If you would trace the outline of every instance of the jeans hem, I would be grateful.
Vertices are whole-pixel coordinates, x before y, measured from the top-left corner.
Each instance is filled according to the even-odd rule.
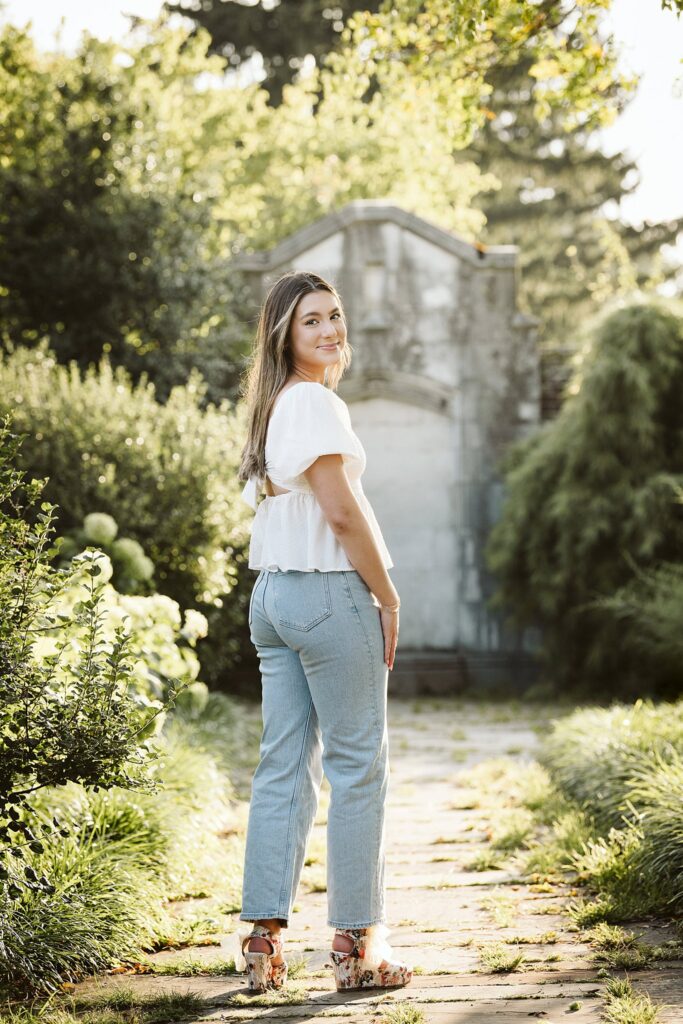
[[[386,920],[385,917],[358,923],[353,923],[351,924],[328,920],[327,922],[328,926],[338,928],[350,929],[359,928],[365,928],[377,924],[385,924]]]
[[[257,920],[261,920],[278,919],[285,922],[281,927],[288,927],[288,915],[285,913],[274,912],[256,913],[250,913],[242,912],[239,916],[239,920],[251,923]]]

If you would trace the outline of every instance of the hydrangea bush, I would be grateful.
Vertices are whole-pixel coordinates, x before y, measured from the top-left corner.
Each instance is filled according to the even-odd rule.
[[[44,345],[0,356],[0,415],[11,412],[16,429],[25,434],[20,453],[21,468],[36,477],[47,478],[45,497],[58,506],[56,525],[60,535],[68,539],[63,551],[71,556],[85,544],[105,549],[112,562],[116,590],[137,593],[155,588],[185,608],[195,606],[209,618],[209,636],[199,647],[203,678],[213,687],[228,687],[236,667],[253,656],[245,622],[252,578],[245,570],[251,512],[241,500],[237,471],[245,427],[243,408],[207,404],[201,379],[193,375],[185,386],[174,388],[165,405],[156,399],[154,388],[144,377],[135,385],[123,368],[114,369],[106,359],[82,374],[75,364],[65,368]],[[127,586],[124,576],[136,576],[135,585]],[[139,584],[151,570],[148,587]]]
[[[20,897],[25,886],[49,890],[51,882],[23,863],[26,853],[43,853],[43,842],[61,829],[58,820],[50,827],[42,823],[39,835],[32,827],[32,798],[42,789],[75,782],[96,788],[149,788],[152,784],[146,769],[154,754],[148,739],[160,730],[166,710],[179,688],[192,685],[201,700],[201,685],[197,681],[199,665],[193,646],[206,632],[206,620],[196,611],[183,619],[176,603],[166,596],[134,597],[117,594],[110,582],[112,569],[109,557],[92,547],[77,556],[68,568],[57,570],[49,562],[55,506],[43,501],[33,523],[26,512],[38,503],[44,482],[27,481],[14,465],[20,441],[5,422],[0,425],[0,899]]]

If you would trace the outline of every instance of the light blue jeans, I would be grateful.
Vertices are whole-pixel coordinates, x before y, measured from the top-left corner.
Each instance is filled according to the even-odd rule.
[[[286,928],[300,879],[306,845],[314,824],[323,770],[331,790],[327,827],[327,875],[328,925],[340,928],[357,928],[385,922],[385,873],[384,822],[389,776],[387,717],[388,668],[384,662],[384,644],[378,605],[365,582],[356,570],[318,572],[261,570],[255,582],[249,604],[250,635],[260,662],[263,726],[259,762],[253,778],[246,845],[240,920],[278,918]]]

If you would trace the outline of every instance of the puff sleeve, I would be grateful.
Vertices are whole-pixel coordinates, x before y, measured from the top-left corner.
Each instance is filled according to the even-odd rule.
[[[268,448],[268,463],[274,477],[285,485],[294,484],[320,455],[340,453],[351,479],[360,476],[365,467],[364,451],[352,428],[348,409],[343,400],[324,385],[307,381],[294,389],[289,402],[280,410],[281,416],[273,422]]]

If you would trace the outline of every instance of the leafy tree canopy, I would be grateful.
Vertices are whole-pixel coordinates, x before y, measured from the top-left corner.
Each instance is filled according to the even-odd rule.
[[[210,53],[222,53],[231,66],[239,65],[244,57],[257,52],[263,57],[265,85],[276,105],[284,95],[284,83],[296,76],[305,54],[310,54],[321,64],[327,63],[333,50],[339,55],[358,51],[367,72],[372,76],[371,90],[388,87],[398,79],[415,76],[438,98],[453,136],[465,145],[484,116],[490,69],[516,64],[522,52],[533,52],[532,75],[538,84],[533,98],[537,114],[545,115],[553,107],[561,108],[569,121],[602,123],[613,115],[605,101],[615,82],[627,80],[617,74],[615,49],[610,38],[598,31],[600,15],[609,8],[611,0],[584,0],[571,6],[560,0],[413,0],[354,3],[347,0],[332,5],[323,0],[294,0],[249,4],[236,0],[192,0],[188,3],[166,2],[166,9],[182,13],[211,33]]]
[[[481,239],[487,215],[491,218],[486,241],[518,241],[526,257],[525,298],[549,323],[549,336],[563,338],[581,303],[587,311],[606,295],[646,283],[656,249],[671,236],[672,225],[628,238],[618,225],[596,222],[596,203],[621,195],[625,161],[590,160],[581,141],[594,125],[615,116],[633,83],[617,74],[612,41],[599,30],[599,17],[609,2],[585,1],[569,11],[561,3],[499,0],[482,3],[406,2],[353,13],[341,34],[332,22],[337,51],[282,89],[282,102],[274,109],[271,94],[258,84],[241,87],[224,73],[225,60],[210,51],[215,41],[205,30],[169,23],[167,16],[142,22],[121,45],[86,36],[76,57],[36,53],[28,35],[8,26],[0,38],[0,344],[33,344],[46,336],[61,362],[75,358],[83,368],[106,354],[134,374],[148,373],[162,399],[197,366],[208,381],[207,398],[235,397],[248,344],[249,297],[229,265],[238,251],[268,248],[303,225],[355,198],[387,198],[472,240]],[[524,231],[521,195],[545,190],[546,227]],[[508,74],[507,87],[522,73],[525,87],[513,107],[512,141],[500,129],[509,98],[495,93]],[[328,11],[282,2],[278,17],[309,28]],[[553,160],[541,151],[563,131],[582,134],[577,146]],[[534,163],[526,185],[515,155]],[[569,295],[561,290],[568,273],[574,283]]]
[[[615,116],[614,94],[616,87],[633,88],[635,80],[618,72],[615,42],[599,29],[601,15],[610,5],[610,0],[585,0],[570,6],[560,0],[459,0],[405,0],[399,5],[384,0],[378,13],[360,12],[351,18],[343,39],[355,47],[360,47],[377,78],[378,86],[415,77],[427,84],[440,105],[453,138],[464,147],[487,116],[487,98],[493,90],[488,78],[492,69],[516,65],[523,53],[533,57],[528,75],[537,83],[530,98],[536,118],[546,116],[554,109],[561,110],[566,128],[576,124],[587,126],[609,123]]]
[[[540,317],[546,411],[549,416],[559,404],[567,375],[567,354],[576,344],[576,323],[592,315],[605,300],[641,289],[645,291],[677,276],[681,267],[662,256],[663,246],[675,242],[683,219],[636,228],[621,222],[616,211],[621,198],[637,186],[637,166],[623,154],[605,156],[594,143],[593,129],[625,108],[635,81],[616,74],[614,45],[603,23],[609,3],[598,2],[571,8],[555,3],[528,5],[507,2],[483,4],[452,3],[384,4],[329,7],[324,4],[282,0],[275,4],[245,4],[235,0],[204,0],[188,4],[166,4],[211,32],[210,52],[223,54],[233,67],[245,56],[259,52],[264,60],[264,85],[274,106],[282,101],[284,83],[295,79],[301,68],[301,53],[311,53],[319,64],[342,68],[343,62],[361,55],[359,66],[370,72],[370,85],[363,98],[368,102],[400,73],[421,81],[421,95],[435,102],[441,96],[445,115],[455,119],[470,142],[453,155],[457,163],[473,162],[493,185],[472,199],[487,219],[478,238],[482,244],[518,244],[521,253],[521,303]],[[346,32],[331,18],[340,14],[349,21]],[[443,63],[446,67],[447,95],[440,94]],[[421,126],[420,109],[414,108],[415,124]],[[594,95],[582,88],[592,82]]]
[[[350,52],[336,68],[317,69],[308,79],[287,87],[283,104],[274,110],[259,85],[239,89],[226,83],[219,58],[205,56],[209,36],[158,19],[121,44],[85,37],[77,57],[37,53],[27,34],[7,26],[0,37],[0,256],[0,331],[5,348],[47,337],[62,362],[74,357],[84,367],[106,354],[138,376],[145,369],[166,394],[193,363],[203,368],[223,361],[223,371],[236,376],[247,345],[235,311],[244,295],[229,271],[230,256],[241,250],[267,248],[306,223],[355,198],[383,197],[472,237],[484,221],[472,198],[491,183],[469,163],[453,168],[453,144],[439,111],[415,80],[364,100],[371,81],[357,54]],[[414,130],[417,112],[422,131]]]
[[[197,44],[184,46],[182,34],[163,33],[127,48],[87,36],[77,57],[37,53],[29,37],[8,25],[0,37],[0,233],[0,328],[3,342],[31,343],[46,335],[61,360],[75,358],[84,366],[105,353],[139,373],[144,369],[157,370],[163,384],[164,361],[172,351],[181,364],[196,354],[211,331],[227,346],[237,333],[227,308],[232,290],[224,272],[225,248],[214,225],[210,200],[218,171],[218,149],[231,158],[226,139],[246,128],[249,108],[231,91],[220,97],[202,94],[194,87],[195,76],[212,68]],[[203,160],[209,146],[213,146],[213,160]],[[232,127],[221,132],[223,117]]]

